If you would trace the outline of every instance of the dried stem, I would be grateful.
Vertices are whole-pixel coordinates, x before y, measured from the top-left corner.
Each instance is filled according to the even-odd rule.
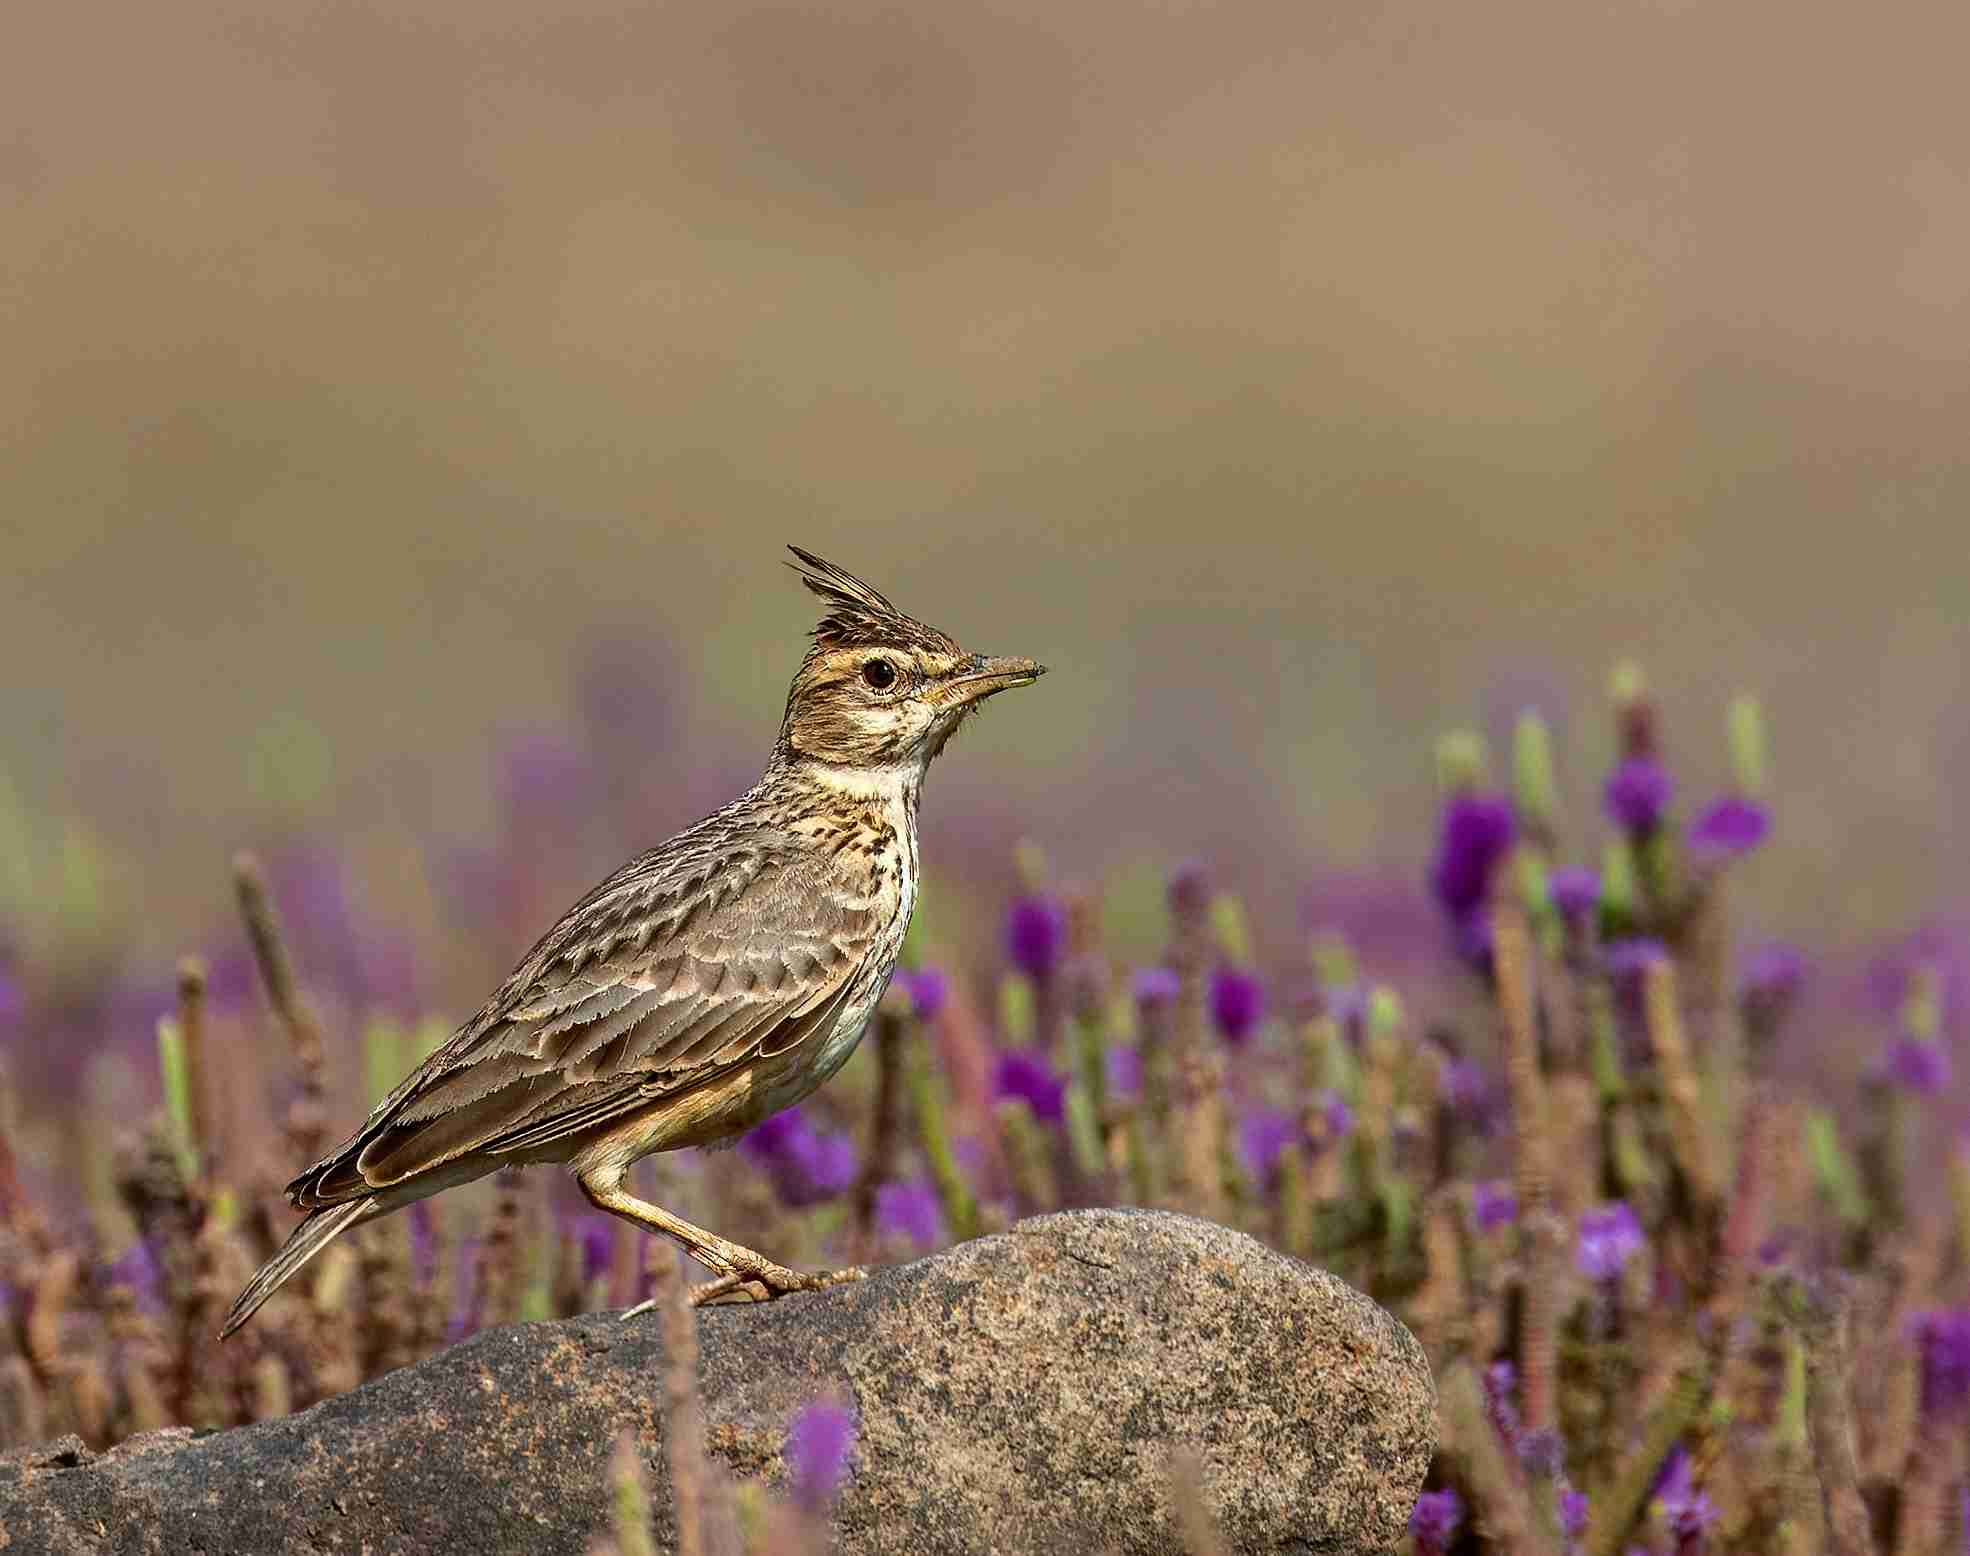
[[[1439,1385],[1439,1407],[1444,1429],[1444,1451],[1457,1458],[1472,1495],[1480,1529],[1491,1548],[1513,1552],[1550,1552],[1550,1542],[1536,1535],[1531,1506],[1515,1466],[1508,1459],[1486,1411],[1480,1383],[1470,1364],[1461,1362],[1447,1370]]]
[[[201,959],[187,956],[180,961],[177,972],[178,1026],[185,1076],[185,1091],[189,1117],[190,1147],[198,1170],[202,1175],[211,1164],[214,1148],[205,1051],[205,1013],[206,969]]]
[[[1789,1304],[1805,1353],[1807,1428],[1820,1483],[1826,1529],[1826,1556],[1874,1556],[1875,1548],[1867,1510],[1860,1491],[1850,1399],[1850,1298],[1840,1287],[1814,1293],[1795,1285]]]
[[[705,1499],[707,1472],[703,1450],[703,1416],[697,1388],[698,1352],[695,1310],[689,1305],[673,1252],[663,1247],[651,1261],[652,1297],[662,1317],[664,1343],[663,1397],[665,1414],[665,1442],[675,1514],[675,1556],[705,1556]]]
[[[240,910],[271,1007],[288,1035],[300,1081],[300,1094],[288,1112],[287,1131],[290,1147],[298,1161],[314,1160],[324,1140],[326,1119],[322,1032],[299,990],[292,963],[257,859],[244,851],[234,859],[235,889]]]
[[[874,1045],[877,1062],[877,1085],[868,1151],[852,1195],[857,1237],[863,1259],[872,1258],[876,1242],[875,1215],[879,1188],[892,1176],[900,1128],[901,1099],[904,1079],[905,1037],[902,1018],[892,1011],[879,1008],[871,1027],[870,1038]]]
[[[1666,959],[1652,962],[1644,972],[1645,1020],[1671,1122],[1676,1157],[1701,1215],[1713,1215],[1720,1194],[1710,1138],[1702,1110],[1701,1090],[1689,1053],[1677,1000],[1675,969]]]
[[[1528,1432],[1547,1432],[1556,1425],[1555,1384],[1564,1228],[1551,1211],[1552,1156],[1547,1101],[1540,1069],[1531,941],[1526,920],[1517,908],[1502,906],[1494,914],[1494,963],[1505,1038],[1505,1061],[1511,1100],[1515,1175],[1525,1259],[1521,1361],[1523,1422]]]
[[[1593,1518],[1584,1543],[1585,1556],[1615,1556],[1643,1511],[1657,1469],[1696,1416],[1707,1394],[1716,1363],[1715,1341],[1693,1344],[1685,1353],[1666,1392],[1644,1420],[1636,1443],[1610,1485],[1592,1497]]]

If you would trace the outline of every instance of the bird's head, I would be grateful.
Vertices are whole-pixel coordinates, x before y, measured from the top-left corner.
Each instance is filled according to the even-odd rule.
[[[938,754],[964,719],[992,694],[1036,680],[1046,668],[1027,658],[981,656],[967,652],[946,634],[900,612],[886,597],[845,571],[798,547],[792,547],[801,581],[828,605],[790,690],[780,740],[787,757],[849,768],[921,767]]]

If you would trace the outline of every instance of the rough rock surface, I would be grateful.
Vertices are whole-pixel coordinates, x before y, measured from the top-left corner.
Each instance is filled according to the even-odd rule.
[[[1209,1222],[1162,1213],[1097,1210],[1049,1215],[854,1284],[758,1307],[717,1307],[700,1313],[701,1374],[709,1449],[738,1473],[778,1476],[784,1425],[802,1402],[827,1389],[853,1398],[863,1421],[855,1468],[836,1512],[838,1549],[853,1553],[1175,1553],[1182,1549],[1168,1505],[1168,1453],[1179,1446],[1200,1460],[1206,1498],[1232,1552],[1381,1552],[1398,1541],[1435,1444],[1435,1394],[1423,1352],[1400,1323],[1337,1279]],[[288,1419],[199,1436],[181,1428],[144,1435],[98,1456],[73,1439],[0,1459],[0,1550],[235,1553],[376,1551],[579,1552],[607,1520],[606,1461],[623,1425],[639,1432],[664,1530],[660,1323],[598,1316],[496,1329]]]

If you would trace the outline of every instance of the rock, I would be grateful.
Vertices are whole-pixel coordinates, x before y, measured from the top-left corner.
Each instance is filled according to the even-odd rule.
[[[701,1380],[709,1450],[737,1473],[778,1477],[784,1428],[797,1407],[824,1390],[853,1399],[862,1420],[854,1470],[836,1509],[837,1548],[848,1553],[1177,1553],[1183,1549],[1169,1503],[1171,1449],[1190,1453],[1230,1552],[1381,1552],[1398,1541],[1435,1446],[1435,1394],[1423,1352],[1402,1324],[1337,1279],[1216,1224],[1158,1212],[1090,1210],[1048,1215],[853,1284],[757,1307],[717,1307],[700,1312]],[[579,1552],[607,1524],[607,1459],[624,1425],[638,1433],[665,1537],[661,1321],[597,1315],[493,1330],[292,1417],[212,1434],[167,1429],[95,1455],[73,1438],[0,1459],[0,1550],[233,1553],[382,1551]]]

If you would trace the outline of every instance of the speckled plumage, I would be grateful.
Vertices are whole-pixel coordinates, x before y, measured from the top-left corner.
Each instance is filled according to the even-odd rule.
[[[344,1228],[510,1164],[566,1162],[597,1205],[676,1238],[721,1278],[703,1291],[766,1297],[834,1277],[801,1276],[629,1196],[620,1187],[628,1165],[653,1151],[725,1141],[812,1092],[844,1064],[891,976],[913,906],[918,879],[917,808],[925,768],[984,697],[1044,673],[1028,659],[979,659],[833,565],[796,548],[803,581],[830,606],[794,679],[779,737],[762,779],[743,796],[609,876],[543,936],[489,1002],[372,1111],[356,1133],[293,1180],[287,1193],[310,1216],[239,1297],[223,1332],[235,1330],[292,1273]],[[878,686],[877,661],[895,680]]]

